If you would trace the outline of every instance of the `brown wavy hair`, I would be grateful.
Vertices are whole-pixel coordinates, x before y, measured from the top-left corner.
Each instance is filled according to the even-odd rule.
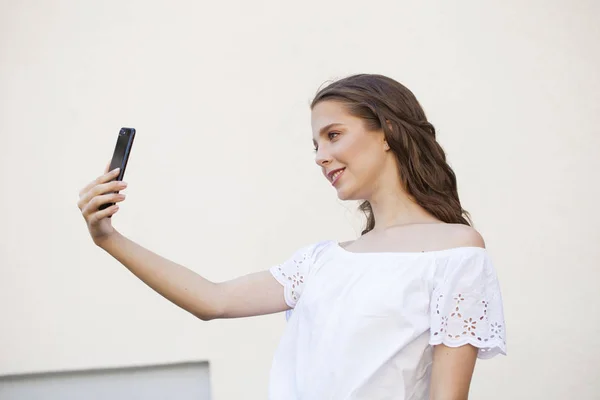
[[[363,120],[368,130],[383,130],[387,143],[397,158],[401,180],[404,188],[414,201],[442,222],[471,225],[469,214],[462,208],[457,191],[457,182],[455,174],[447,162],[445,152],[436,140],[435,128],[427,119],[423,109],[412,92],[400,83],[386,76],[369,74],[357,74],[334,82],[318,91],[311,105],[311,109],[322,101],[331,100],[344,104],[350,114]],[[375,228],[375,220],[369,201],[363,201],[358,208],[367,216],[366,226],[362,233],[363,235]]]

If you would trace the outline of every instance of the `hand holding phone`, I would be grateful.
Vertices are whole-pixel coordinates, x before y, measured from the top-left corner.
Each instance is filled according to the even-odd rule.
[[[120,169],[118,176],[112,180],[122,181],[124,177],[125,171],[135,136],[136,130],[133,128],[122,127],[119,132],[116,145],[114,150],[112,159],[108,170],[111,171],[119,167]],[[98,210],[103,210],[115,204],[116,203],[105,203],[100,206]]]
[[[135,129],[131,128],[122,128],[119,133],[111,162],[103,174],[86,185],[79,193],[79,200],[77,204],[86,222],[90,234],[95,243],[99,245],[115,231],[111,223],[111,217],[118,211],[119,207],[117,203],[124,201],[125,196],[118,192],[127,186],[123,179],[131,150],[135,133]]]

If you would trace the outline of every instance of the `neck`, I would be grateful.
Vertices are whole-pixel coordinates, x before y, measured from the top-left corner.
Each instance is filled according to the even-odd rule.
[[[393,226],[398,226],[414,224],[435,223],[441,222],[426,210],[415,202],[403,189],[395,188],[394,190],[380,191],[376,195],[369,199],[373,212],[376,224],[373,232],[383,231]]]

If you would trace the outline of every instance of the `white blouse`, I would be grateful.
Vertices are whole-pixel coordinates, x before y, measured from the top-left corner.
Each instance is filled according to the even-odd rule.
[[[287,314],[288,321],[272,364],[269,391],[270,400],[370,399],[419,400],[428,398],[433,350],[432,346],[441,343],[453,347],[470,344],[479,348],[478,358],[490,358],[500,353],[506,355],[506,339],[502,299],[495,271],[486,250],[478,247],[463,247],[446,250],[416,253],[402,252],[356,253],[345,250],[335,241],[324,241],[302,248],[283,264],[272,267],[269,272],[284,286],[285,301],[291,308]]]

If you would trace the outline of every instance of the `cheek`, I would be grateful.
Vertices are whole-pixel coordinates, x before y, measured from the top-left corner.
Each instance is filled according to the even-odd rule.
[[[349,145],[345,152],[346,160],[351,170],[356,177],[360,179],[364,178],[367,179],[371,179],[373,174],[379,170],[381,166],[379,165],[382,159],[382,156],[373,143],[367,140],[362,141],[355,141],[350,147]]]
[[[361,164],[356,162],[363,154],[364,144],[359,141],[355,139],[348,138],[335,144],[334,149],[332,153],[335,159],[347,166],[355,165],[356,164]]]

